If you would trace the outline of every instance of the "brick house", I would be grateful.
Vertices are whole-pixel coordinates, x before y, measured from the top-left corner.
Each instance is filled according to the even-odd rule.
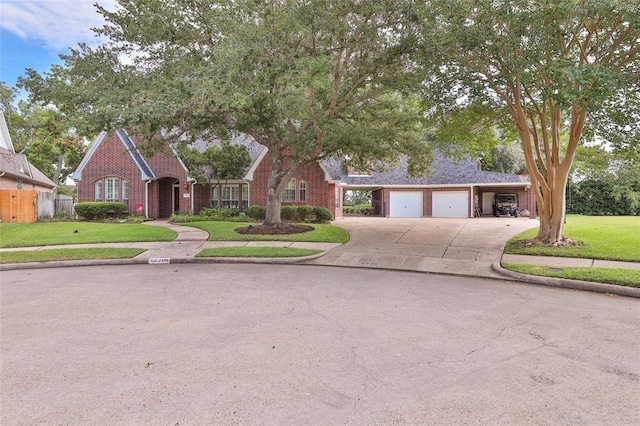
[[[242,212],[252,205],[266,206],[269,163],[268,150],[247,135],[236,136],[229,142],[246,147],[251,160],[242,178],[209,185],[194,182],[184,164],[172,148],[147,158],[141,153],[132,137],[126,131],[120,130],[109,134],[103,132],[91,146],[87,154],[73,175],[78,187],[78,201],[121,201],[127,203],[130,211],[157,218],[165,218],[176,212],[199,212],[205,207],[231,208]],[[467,160],[455,162],[439,154],[431,176],[414,178],[407,175],[405,165],[401,164],[394,169],[372,173],[355,173],[345,167],[344,161],[326,160],[302,165],[290,181],[283,197],[282,205],[305,205],[325,207],[337,217],[343,216],[343,202],[345,190],[371,190],[374,215],[394,217],[471,217],[481,214],[492,214],[493,196],[497,193],[516,193],[519,199],[519,210],[528,209],[535,218],[535,198],[528,179],[517,175],[482,171],[475,162]],[[201,149],[207,148],[203,142],[195,145]]]
[[[251,205],[266,205],[269,161],[267,148],[259,144],[247,135],[240,135],[232,139],[230,143],[246,147],[251,160],[241,179],[224,181],[219,184],[207,185],[194,182],[184,164],[170,145],[164,153],[157,153],[147,158],[140,151],[133,137],[122,129],[112,133],[102,132],[91,146],[88,152],[72,176],[78,187],[78,201],[115,201],[127,203],[130,211],[157,218],[165,218],[176,212],[191,212],[198,213],[205,207],[221,207],[244,211]],[[300,168],[285,192],[283,205],[301,205],[322,206],[336,214],[335,203],[337,182],[334,182],[320,163],[312,163]]]

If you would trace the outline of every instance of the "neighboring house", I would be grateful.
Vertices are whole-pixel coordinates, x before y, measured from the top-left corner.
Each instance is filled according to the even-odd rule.
[[[50,179],[28,161],[26,155],[20,153],[16,153],[12,141],[10,137],[4,115],[0,110],[0,189],[10,190],[29,190],[41,192],[53,192],[57,185]]]
[[[241,178],[212,184],[195,183],[173,148],[145,159],[133,139],[124,130],[108,134],[103,133],[95,141],[73,176],[78,188],[78,201],[121,201],[128,204],[130,212],[138,212],[154,218],[165,218],[176,212],[200,212],[203,207],[222,207],[244,211],[251,205],[266,206],[269,165],[269,151],[246,134],[234,137],[230,143],[247,147],[251,160]],[[535,216],[535,200],[528,181],[520,176],[479,170],[475,162],[468,161],[454,162],[439,155],[433,173],[428,177],[412,178],[406,175],[406,167],[399,166],[394,170],[369,174],[349,173],[342,162],[327,160],[304,165],[296,172],[283,196],[283,205],[305,205],[325,207],[337,217],[342,216],[344,190],[371,190],[373,195],[374,214],[395,217],[473,217],[476,213],[476,208],[484,214],[492,214],[493,194],[503,192],[516,193],[519,198],[519,210],[528,209]],[[206,149],[206,143],[195,144],[200,149]]]
[[[11,139],[3,113],[0,110],[0,222],[35,222],[40,218],[53,217],[55,207],[54,203],[56,184],[28,161],[26,154],[16,153]]]

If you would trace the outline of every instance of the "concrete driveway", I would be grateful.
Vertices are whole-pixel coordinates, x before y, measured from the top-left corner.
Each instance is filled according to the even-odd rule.
[[[334,223],[348,230],[352,236],[349,242],[333,250],[313,263],[346,266],[355,266],[435,272],[458,273],[463,275],[499,277],[491,268],[492,263],[499,262],[506,242],[513,236],[525,230],[539,226],[539,221],[526,218],[483,217],[479,218],[398,218],[346,217],[337,219]]]

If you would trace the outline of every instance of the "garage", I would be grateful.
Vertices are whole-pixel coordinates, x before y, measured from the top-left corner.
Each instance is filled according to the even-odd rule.
[[[405,192],[393,191],[389,193],[390,197],[389,204],[389,217],[423,217],[423,192]]]
[[[432,217],[469,217],[468,191],[436,191],[432,193]]]

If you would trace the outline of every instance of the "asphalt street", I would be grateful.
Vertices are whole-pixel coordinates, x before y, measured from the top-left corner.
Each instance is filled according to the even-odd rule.
[[[640,304],[637,299],[489,279],[406,272],[314,266],[242,264],[168,264],[105,266],[3,271],[0,284],[1,389],[1,425],[64,424],[147,424],[170,425],[228,424],[303,424],[326,425],[426,424],[640,424]]]

